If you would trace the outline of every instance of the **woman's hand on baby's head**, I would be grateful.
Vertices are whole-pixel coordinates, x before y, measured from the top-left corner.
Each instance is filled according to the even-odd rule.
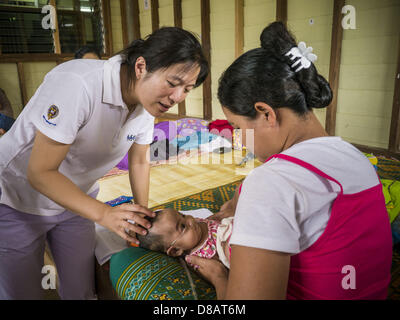
[[[100,220],[96,222],[121,236],[125,240],[134,244],[140,244],[136,238],[136,233],[147,234],[147,229],[151,228],[151,223],[144,216],[154,217],[156,214],[149,209],[137,204],[123,204],[115,207],[108,207]]]

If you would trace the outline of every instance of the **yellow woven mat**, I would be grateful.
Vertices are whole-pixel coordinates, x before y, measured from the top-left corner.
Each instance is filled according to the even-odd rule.
[[[213,188],[243,179],[254,167],[260,165],[259,161],[250,160],[244,167],[237,166],[243,157],[243,151],[236,151],[225,154],[219,154],[209,153],[200,155],[174,163],[152,167],[150,173],[150,182],[149,207],[153,207],[200,192],[207,189]],[[122,195],[131,196],[131,191],[128,173],[107,178],[99,181],[100,187],[100,191],[97,199],[104,202],[114,199]]]

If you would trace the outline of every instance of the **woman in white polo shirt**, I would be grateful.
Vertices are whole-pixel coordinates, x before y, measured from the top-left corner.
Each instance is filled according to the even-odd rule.
[[[149,188],[149,146],[153,137],[154,117],[160,116],[175,104],[184,100],[188,92],[202,83],[208,74],[208,65],[199,42],[190,32],[177,28],[170,27],[159,29],[144,40],[135,40],[129,47],[107,61],[84,59],[74,60],[61,64],[47,74],[43,82],[18,118],[11,130],[0,139],[0,299],[35,299],[41,297],[41,287],[44,246],[47,240],[56,264],[60,282],[59,294],[62,299],[86,299],[95,298],[94,283],[94,247],[95,243],[94,222],[105,226],[130,242],[138,242],[124,231],[143,232],[151,225],[142,216],[154,214],[147,209]],[[96,181],[117,164],[129,152],[129,173],[135,204],[127,204],[113,208],[95,199],[98,189]],[[131,224],[126,221],[131,220],[137,224]]]

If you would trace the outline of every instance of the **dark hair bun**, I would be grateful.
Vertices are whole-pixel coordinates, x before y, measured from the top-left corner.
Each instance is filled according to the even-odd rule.
[[[314,108],[323,108],[330,104],[332,97],[332,92],[328,83],[317,71],[313,63],[308,69],[302,69],[295,73],[296,68],[291,67],[297,60],[291,60],[286,54],[298,43],[282,22],[274,22],[265,28],[260,35],[261,47],[247,51],[233,62],[222,75],[219,81],[218,98],[221,104],[235,114],[245,116],[252,119],[256,117],[256,113],[254,106],[255,102],[264,102],[276,109],[284,107],[289,109],[302,116]]]
[[[304,93],[308,109],[317,108],[323,108],[329,105],[332,99],[332,92],[328,82],[318,73],[313,63],[309,69],[303,69],[295,73],[298,81]],[[290,33],[282,22],[274,22],[265,28],[260,35],[261,47],[281,61],[286,61],[290,67],[294,62],[284,55],[291,50],[290,49],[297,45],[296,41],[293,35]]]
[[[306,101],[308,108],[325,108],[331,103],[333,95],[329,84],[324,77],[318,74],[316,70],[313,72],[300,72],[304,70],[304,69],[297,73],[299,73],[298,77],[300,81],[302,89],[305,93]],[[315,68],[313,65],[310,69]],[[310,76],[309,78],[306,76]]]
[[[284,55],[293,47],[297,45],[295,38],[291,34],[286,28],[282,22],[274,22],[265,28],[260,35],[261,47],[266,50],[270,53],[272,53],[277,57],[283,59]]]

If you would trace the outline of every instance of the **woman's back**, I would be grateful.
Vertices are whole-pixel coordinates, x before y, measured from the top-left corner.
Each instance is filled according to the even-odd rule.
[[[244,182],[236,213],[236,223],[241,229],[235,228],[231,241],[243,245],[284,252],[292,253],[288,290],[288,297],[293,298],[329,299],[352,298],[382,298],[382,287],[379,294],[369,288],[375,285],[386,288],[390,281],[391,243],[390,226],[379,180],[372,165],[358,150],[338,137],[321,137],[299,143],[281,153],[286,159],[274,158],[253,171]],[[342,268],[351,265],[359,275],[359,291],[345,290],[340,282],[347,275],[342,273]],[[327,176],[320,176],[313,167],[322,171]],[[364,260],[370,256],[375,257],[373,262]],[[333,177],[336,182],[326,177]]]

